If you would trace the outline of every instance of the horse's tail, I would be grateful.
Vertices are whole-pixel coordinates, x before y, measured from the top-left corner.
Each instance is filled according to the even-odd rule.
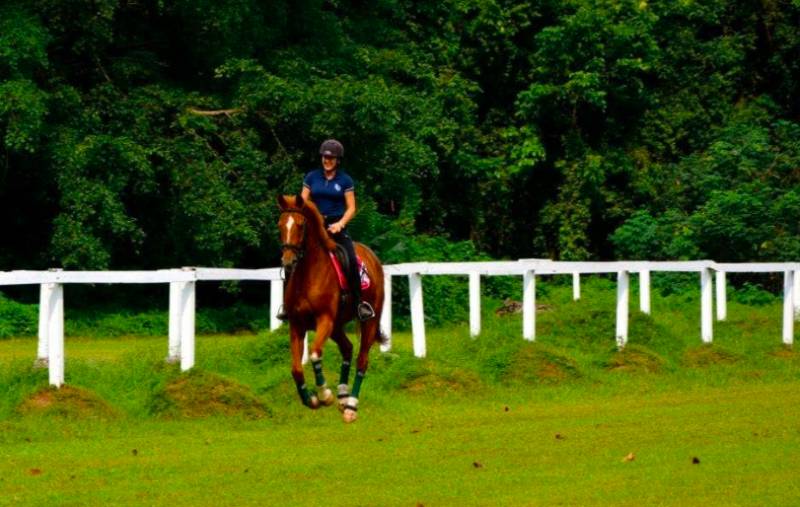
[[[375,341],[379,343],[381,345],[386,345],[389,341],[389,339],[382,331],[379,326],[376,331],[376,339]]]

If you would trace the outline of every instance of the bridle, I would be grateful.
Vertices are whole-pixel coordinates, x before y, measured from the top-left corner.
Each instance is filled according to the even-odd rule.
[[[289,275],[298,262],[303,258],[305,251],[306,227],[306,220],[304,220],[300,226],[301,228],[301,240],[297,243],[281,243],[281,250],[290,250],[295,253],[295,257],[291,265],[286,268],[290,272],[286,274]],[[281,211],[280,216],[291,213],[297,213],[303,216],[301,208],[289,208]]]

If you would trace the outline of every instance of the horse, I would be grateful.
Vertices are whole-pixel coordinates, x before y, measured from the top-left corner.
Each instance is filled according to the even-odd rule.
[[[359,323],[361,338],[352,392],[348,388],[353,346],[344,331],[344,325],[355,317],[353,300],[345,302],[330,255],[336,248],[336,242],[328,235],[323,218],[314,204],[300,196],[280,195],[277,200],[280,209],[279,228],[282,254],[281,263],[285,273],[284,310],[289,321],[292,362],[292,374],[302,403],[312,409],[334,404],[333,392],[327,387],[322,368],[323,343],[330,337],[336,342],[342,356],[338,393],[338,403],[345,422],[356,421],[360,390],[367,370],[370,349],[375,342],[382,343],[385,339],[379,328],[384,299],[384,275],[382,265],[372,250],[360,243],[355,243],[356,255],[362,259],[371,282],[370,287],[362,289],[362,300],[369,302],[375,311],[375,317]],[[302,364],[303,345],[306,332],[312,329],[316,331],[315,338],[309,349],[309,356],[315,375],[316,393],[306,387]]]

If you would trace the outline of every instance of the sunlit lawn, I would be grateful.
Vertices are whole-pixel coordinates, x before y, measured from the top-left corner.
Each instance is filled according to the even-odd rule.
[[[47,384],[47,371],[31,369],[36,353],[36,338],[0,340],[0,505],[552,505],[651,505],[791,505],[800,503],[800,356],[780,343],[780,302],[757,308],[730,303],[728,321],[716,324],[714,345],[701,347],[696,301],[654,296],[653,317],[632,312],[630,346],[624,355],[614,351],[613,292],[587,290],[582,301],[572,303],[567,289],[551,292],[537,318],[537,343],[522,341],[520,317],[498,318],[487,305],[481,336],[470,340],[466,323],[428,331],[428,358],[413,358],[409,332],[395,332],[391,354],[374,353],[361,398],[360,419],[346,426],[334,407],[312,412],[299,404],[290,378],[286,333],[197,337],[197,367],[242,384],[269,407],[271,416],[256,420],[228,417],[166,419],[152,413],[153,392],[178,375],[177,367],[166,367],[167,337],[66,338],[66,383],[93,392],[116,410],[118,417],[108,419],[21,415],[16,408],[23,399]],[[332,345],[325,350],[325,365],[330,383],[334,383],[340,357]]]

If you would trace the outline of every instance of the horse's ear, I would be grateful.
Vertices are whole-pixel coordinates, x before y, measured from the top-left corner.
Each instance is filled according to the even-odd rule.
[[[301,194],[297,194],[295,199],[296,205],[299,208],[303,208],[305,203],[303,198]]]
[[[277,202],[279,206],[281,209],[285,209],[287,207],[286,196],[282,195],[278,195],[277,198]]]

